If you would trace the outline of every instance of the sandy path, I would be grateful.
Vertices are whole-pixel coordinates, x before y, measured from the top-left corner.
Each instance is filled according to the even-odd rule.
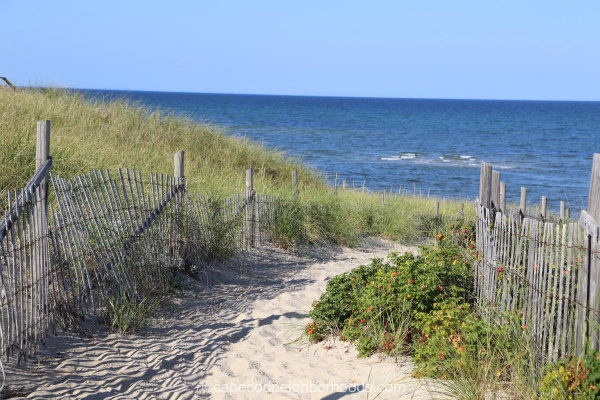
[[[355,350],[346,343],[334,341],[315,344],[298,341],[307,322],[311,303],[324,291],[327,280],[376,256],[385,256],[391,248],[390,243],[378,242],[370,245],[368,250],[333,249],[327,260],[299,257],[279,250],[265,249],[248,254],[202,275],[202,281],[189,280],[186,284],[185,295],[172,298],[172,307],[167,309],[140,335],[123,336],[105,331],[88,338],[66,333],[50,337],[47,346],[42,348],[36,361],[27,363],[19,369],[7,369],[7,380],[12,390],[23,390],[28,398],[77,399],[184,399],[219,398],[367,399],[430,398],[426,390],[410,377],[411,365],[407,360],[398,364],[375,356],[367,359],[357,359]],[[394,383],[383,392],[384,385]]]

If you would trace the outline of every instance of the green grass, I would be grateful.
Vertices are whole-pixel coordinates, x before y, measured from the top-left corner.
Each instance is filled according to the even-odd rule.
[[[104,316],[107,325],[117,330],[123,335],[142,330],[148,323],[151,318],[161,306],[164,300],[162,296],[155,295],[151,297],[144,297],[140,300],[136,299],[126,300],[121,297],[117,297],[108,300]]]
[[[157,111],[151,112],[140,106],[124,100],[109,101],[90,101],[80,94],[55,88],[48,88],[14,91],[0,87],[0,186],[1,204],[6,204],[6,190],[23,187],[34,172],[36,121],[48,119],[52,122],[50,153],[53,157],[53,172],[66,178],[98,169],[134,168],[143,172],[173,173],[173,153],[185,150],[185,174],[190,189],[217,199],[244,190],[246,168],[255,168],[254,185],[258,193],[278,195],[284,199],[292,200],[291,173],[296,168],[299,172],[299,203],[302,212],[297,214],[298,221],[286,220],[292,227],[284,227],[280,233],[282,247],[308,242],[327,242],[354,246],[363,235],[374,235],[404,242],[416,242],[429,235],[441,222],[457,215],[461,202],[465,202],[465,215],[474,217],[474,208],[471,201],[452,201],[441,199],[440,218],[433,218],[435,199],[422,196],[387,196],[385,206],[380,205],[380,195],[351,190],[338,190],[336,194],[319,171],[304,166],[299,159],[290,157],[244,138],[235,137],[216,127]]]
[[[251,167],[255,168],[255,189],[260,192],[271,191],[291,182],[291,170],[298,168],[302,189],[323,186],[323,181],[315,171],[303,167],[299,162],[274,151],[265,149],[261,145],[227,135],[221,130],[210,125],[197,123],[160,112],[148,112],[145,108],[123,100],[107,102],[86,100],[81,94],[52,88],[47,89],[14,91],[0,88],[0,143],[2,150],[0,157],[0,191],[23,186],[34,172],[36,121],[51,119],[51,154],[54,160],[53,171],[59,175],[71,176],[97,168],[107,168],[132,167],[144,172],[154,171],[173,174],[173,153],[182,150],[186,151],[185,172],[190,188],[212,194],[224,194],[242,190],[245,184],[244,170]]]

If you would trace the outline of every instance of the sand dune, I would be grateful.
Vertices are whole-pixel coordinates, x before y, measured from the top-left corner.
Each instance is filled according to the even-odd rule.
[[[276,249],[261,249],[243,255],[222,266],[208,268],[199,274],[199,280],[187,279],[183,296],[175,296],[169,304],[142,334],[124,336],[94,327],[93,338],[69,333],[50,336],[37,357],[19,368],[7,366],[7,380],[10,390],[21,390],[27,398],[52,399],[236,399],[288,398],[295,399],[393,399],[404,398],[429,399],[428,391],[416,380],[409,377],[412,367],[409,360],[394,361],[376,356],[358,360],[356,350],[348,343],[332,340],[313,345],[301,338],[311,304],[324,290],[328,279],[369,260],[372,256],[385,256],[394,245],[379,241],[363,249],[330,248],[327,256],[320,259],[296,256]]]

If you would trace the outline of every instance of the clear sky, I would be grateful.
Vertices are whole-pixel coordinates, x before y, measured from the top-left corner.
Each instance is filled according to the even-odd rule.
[[[380,0],[362,1],[344,0],[218,0],[148,0],[46,1],[0,0],[0,73],[19,85],[54,85],[62,87],[196,92],[442,98],[600,100],[600,0]]]

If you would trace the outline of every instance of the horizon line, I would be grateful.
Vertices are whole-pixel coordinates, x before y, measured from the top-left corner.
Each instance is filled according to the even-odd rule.
[[[143,89],[119,89],[63,87],[55,86],[57,89],[87,91],[104,91],[127,92],[165,93],[190,94],[227,95],[254,96],[289,97],[306,97],[331,98],[377,99],[398,100],[446,100],[469,101],[488,101],[543,102],[584,102],[595,103],[600,102],[600,100],[564,99],[540,99],[490,98],[458,97],[402,97],[380,96],[371,96],[365,95],[361,96],[353,95],[335,95],[299,94],[256,93],[226,92],[213,92],[209,91],[205,92],[157,90]],[[22,88],[38,88],[51,87],[53,86],[16,86]]]

